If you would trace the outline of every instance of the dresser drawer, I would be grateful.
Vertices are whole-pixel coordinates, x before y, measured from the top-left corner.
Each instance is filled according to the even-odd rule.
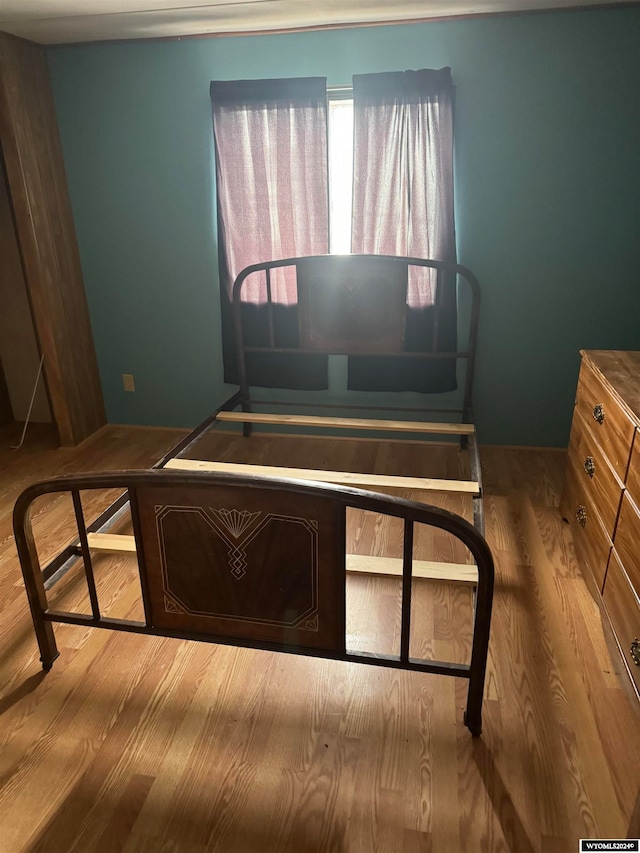
[[[623,497],[614,543],[619,557],[625,569],[626,573],[638,596],[640,597],[640,512],[627,492]]]
[[[636,597],[630,585],[626,574],[614,548],[611,553],[603,597],[603,601],[619,645],[632,678],[636,686],[636,690],[640,693],[640,666],[636,664],[631,649],[633,644],[640,639],[640,602]],[[633,648],[636,655],[640,661],[640,643]]]
[[[622,494],[623,486],[614,473],[589,427],[577,411],[574,414],[568,458],[568,465],[573,468],[587,496],[597,508],[606,532],[612,537]]]
[[[578,561],[583,570],[588,569],[600,592],[602,588],[611,545],[611,540],[603,526],[595,506],[585,490],[580,473],[572,465],[568,465],[561,505],[562,515],[568,520],[572,533]]]
[[[626,485],[627,490],[630,496],[638,507],[640,507],[640,430],[636,430],[627,476]]]
[[[590,367],[587,362],[583,361],[580,374],[576,398],[576,413],[589,423],[594,435],[617,475],[623,482],[625,477],[635,430],[635,426],[603,383],[601,379]]]

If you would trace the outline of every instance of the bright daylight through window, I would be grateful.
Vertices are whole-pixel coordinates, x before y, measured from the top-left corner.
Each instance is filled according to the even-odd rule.
[[[353,182],[353,98],[334,98],[330,91],[329,96],[328,125],[328,136],[330,220],[330,253],[335,254],[348,254],[351,250],[352,186]]]

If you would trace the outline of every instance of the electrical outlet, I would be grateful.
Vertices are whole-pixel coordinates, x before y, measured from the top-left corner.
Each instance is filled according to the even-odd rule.
[[[123,387],[124,391],[129,392],[135,392],[135,387],[134,378],[133,374],[122,374]]]

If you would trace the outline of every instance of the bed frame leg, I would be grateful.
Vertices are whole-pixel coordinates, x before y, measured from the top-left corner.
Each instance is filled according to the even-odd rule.
[[[479,737],[482,732],[482,728],[481,713],[477,713],[472,717],[467,709],[464,715],[464,721],[465,725],[469,730],[473,737]]]
[[[37,641],[40,653],[40,659],[44,672],[50,671],[54,662],[59,655],[52,624],[51,622],[43,618],[41,609],[37,601],[33,601],[31,593],[27,587],[31,613]]]
[[[476,671],[472,665],[471,669],[467,700],[467,706],[464,715],[464,723],[474,737],[480,736],[482,731],[482,708],[484,688],[484,669],[480,668]]]
[[[44,671],[48,673],[59,654],[51,621],[44,618],[48,605],[43,576],[33,536],[30,518],[30,502],[23,493],[18,500],[14,512],[14,535],[33,623],[40,652],[40,659]]]
[[[55,652],[49,652],[45,653],[41,648],[41,655],[40,659],[42,664],[42,668],[45,673],[50,671],[53,665],[53,663],[59,655],[59,651],[55,648]],[[53,644],[55,646],[55,640]]]
[[[484,688],[484,670],[482,666],[476,667],[472,661],[471,667],[467,699],[467,706],[464,715],[464,723],[474,737],[480,736],[482,729],[482,708]]]
[[[41,608],[38,602],[33,601],[31,595],[29,595],[32,619],[40,652],[40,660],[42,664],[42,668],[46,672],[50,671],[54,662],[59,655],[54,633],[53,626],[51,622],[43,618]]]

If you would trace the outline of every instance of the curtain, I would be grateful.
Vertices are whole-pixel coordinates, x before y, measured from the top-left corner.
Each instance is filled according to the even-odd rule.
[[[453,84],[449,67],[439,70],[427,70],[357,75],[353,78],[354,106],[354,168],[352,252],[359,253],[406,255],[456,263],[453,194]],[[456,276],[442,275],[438,296],[440,316],[435,330],[436,275],[434,270],[412,270],[408,285],[408,309],[405,348],[409,352],[430,349],[437,334],[436,350],[455,351],[457,347]],[[456,388],[456,360],[389,359],[350,357],[348,388],[359,390],[411,390],[425,392],[449,391]]]
[[[326,78],[302,78],[298,79],[223,81],[211,83],[216,164],[220,285],[225,382],[238,383],[231,303],[233,281],[241,270],[252,263],[328,252],[328,190]],[[247,359],[248,384],[275,387],[325,389],[328,385],[326,356],[250,353]],[[298,343],[295,271],[272,270],[275,346],[295,347]],[[267,300],[265,280],[255,275],[248,278],[243,289],[243,316],[246,344],[260,346],[267,342],[266,305]]]

